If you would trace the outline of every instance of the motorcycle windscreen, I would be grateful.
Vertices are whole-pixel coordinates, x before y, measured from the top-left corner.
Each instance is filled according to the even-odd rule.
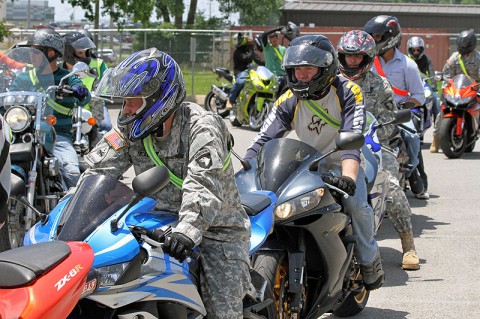
[[[282,185],[307,159],[311,159],[317,153],[317,150],[311,146],[298,140],[286,138],[280,138],[268,141],[260,150],[257,156],[257,162],[260,182],[262,189],[276,192]]]
[[[129,203],[130,199],[134,196],[133,190],[112,176],[98,175],[87,175],[81,182],[64,210],[59,225],[58,240],[69,241],[83,241],[99,226],[103,223],[116,212]]]
[[[453,86],[460,90],[461,89],[465,88],[470,85],[474,82],[474,79],[464,74],[459,74],[454,77],[452,81],[453,81]]]

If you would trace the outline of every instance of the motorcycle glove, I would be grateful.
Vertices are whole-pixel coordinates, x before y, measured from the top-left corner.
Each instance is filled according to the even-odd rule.
[[[188,257],[192,254],[195,243],[189,238],[185,235],[181,233],[172,233],[167,235],[166,235],[164,244],[162,247],[163,251],[173,257],[182,262]]]
[[[87,88],[85,86],[79,85],[74,85],[72,88],[74,97],[81,101],[85,99],[87,96],[89,92]]]
[[[347,176],[333,176],[329,174],[325,174],[323,175],[322,176],[322,180],[326,183],[330,184],[344,191],[350,196],[354,196],[355,194],[356,186],[356,182],[351,178]]]

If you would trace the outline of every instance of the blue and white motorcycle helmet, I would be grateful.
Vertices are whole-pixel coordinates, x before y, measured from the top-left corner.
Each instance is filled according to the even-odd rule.
[[[120,127],[132,124],[128,136],[131,141],[141,140],[147,136],[165,122],[181,104],[187,95],[183,75],[179,66],[171,56],[154,48],[144,50],[134,53],[121,62],[113,69],[108,70],[95,90],[95,95],[115,100],[121,99],[122,107],[117,122]],[[139,97],[143,99],[143,104],[133,116],[126,116],[122,113],[125,107],[125,98]]]

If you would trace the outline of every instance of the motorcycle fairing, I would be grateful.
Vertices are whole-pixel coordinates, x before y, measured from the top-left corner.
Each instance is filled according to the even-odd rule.
[[[265,191],[257,191],[252,193],[264,195],[269,197],[271,201],[270,205],[258,214],[254,216],[249,216],[251,226],[250,245],[250,255],[259,249],[265,241],[274,223],[274,217],[273,211],[276,206],[276,197],[273,192]]]

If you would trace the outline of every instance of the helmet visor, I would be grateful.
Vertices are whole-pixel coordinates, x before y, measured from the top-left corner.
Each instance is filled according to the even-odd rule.
[[[300,45],[292,46],[287,49],[285,54],[283,60],[282,68],[286,68],[298,66],[315,66],[323,68],[330,66],[333,62],[334,58],[332,53],[310,45],[306,44],[302,44]]]
[[[69,44],[73,47],[74,51],[78,51],[92,49],[96,48],[96,47],[92,40],[87,37],[83,37]]]

